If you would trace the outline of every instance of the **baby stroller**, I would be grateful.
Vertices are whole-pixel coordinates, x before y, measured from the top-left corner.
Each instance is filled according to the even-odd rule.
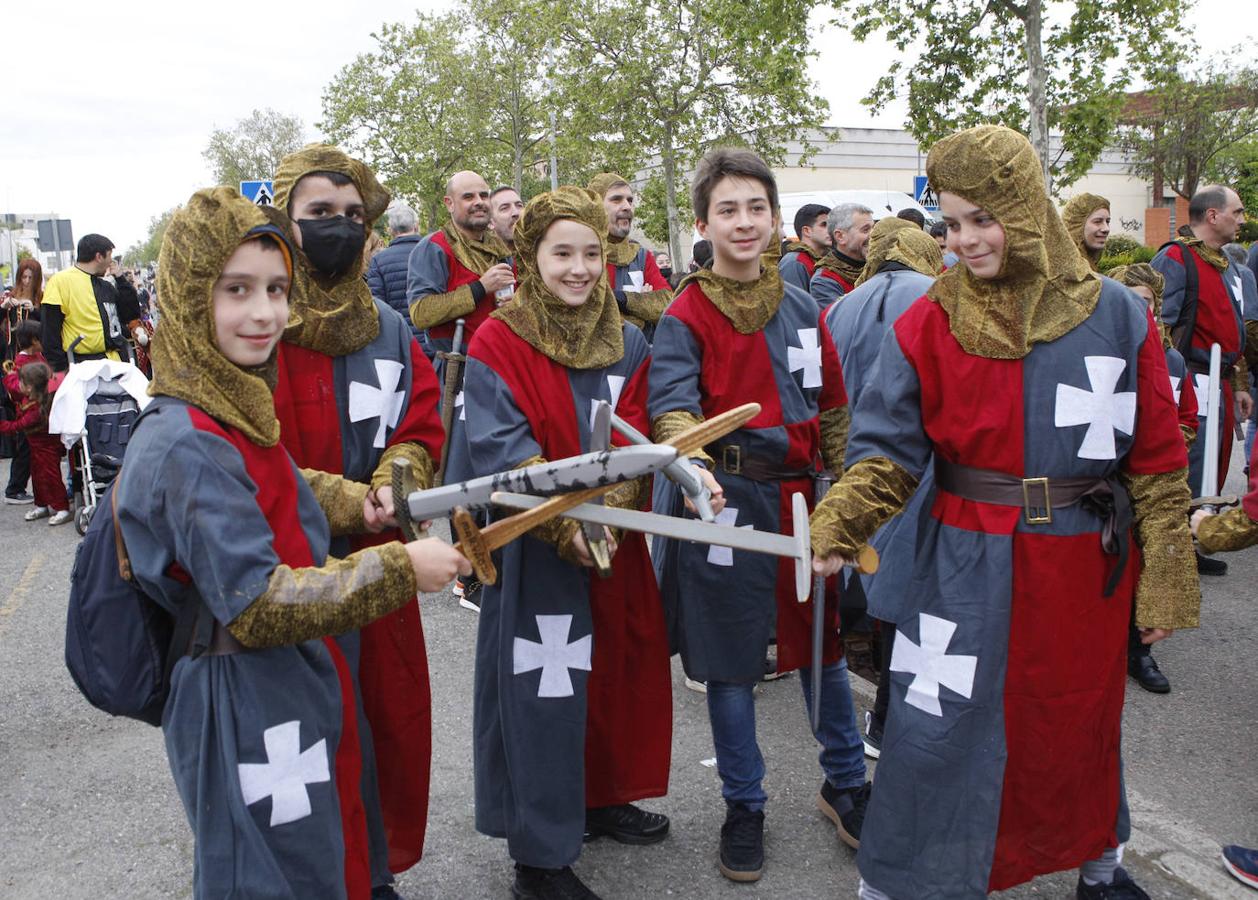
[[[145,393],[149,382],[130,358],[125,362],[102,359],[76,361],[74,350],[83,338],[79,336],[68,349],[69,370],[56,392],[49,420],[49,432],[61,434],[63,443],[69,448],[71,473],[75,498],[75,526],[80,535],[85,533],[102,495],[118,474],[133,427],[148,399]]]

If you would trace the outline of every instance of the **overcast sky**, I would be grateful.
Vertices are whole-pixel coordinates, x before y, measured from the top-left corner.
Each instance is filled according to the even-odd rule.
[[[228,1],[192,4],[145,1],[110,6],[73,0],[50,5],[21,2],[7,3],[2,32],[9,50],[0,101],[8,127],[0,129],[0,211],[53,213],[73,219],[75,238],[90,231],[104,233],[122,250],[146,236],[149,218],[180,203],[210,179],[201,154],[214,127],[229,127],[255,109],[269,107],[302,118],[313,140],[321,111],[321,92],[340,68],[375,45],[370,35],[381,23],[411,20],[416,0],[373,0],[347,12],[349,4],[313,4],[306,0],[272,0],[268,3]],[[816,42],[820,53],[810,70],[831,107],[831,125],[901,127],[903,106],[874,117],[859,103],[896,51],[886,44],[855,44],[837,30],[822,30]],[[1199,0],[1197,42],[1215,52],[1240,42],[1258,43],[1258,24],[1227,0]],[[449,2],[418,3],[425,11],[448,7]]]

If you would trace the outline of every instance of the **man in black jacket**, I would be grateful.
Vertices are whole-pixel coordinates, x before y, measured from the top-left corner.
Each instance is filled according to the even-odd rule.
[[[407,265],[410,253],[421,237],[416,231],[417,219],[415,211],[407,205],[399,203],[389,209],[386,216],[391,238],[389,245],[372,257],[366,276],[372,295],[381,300],[400,313],[410,326],[426,353],[431,357],[425,338],[411,322],[406,294],[407,282]]]

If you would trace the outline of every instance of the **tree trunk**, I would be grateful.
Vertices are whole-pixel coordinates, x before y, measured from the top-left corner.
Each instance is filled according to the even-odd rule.
[[[676,161],[671,126],[665,125],[665,140],[662,149],[662,158],[665,187],[669,255],[675,271],[684,271],[689,262],[689,257],[682,257],[679,230],[679,217],[676,198],[675,180],[676,176]]]
[[[1024,25],[1028,76],[1028,105],[1030,140],[1036,152],[1040,157],[1046,186],[1051,194],[1050,156],[1048,118],[1046,91],[1048,76],[1044,61],[1042,44],[1043,0],[1026,0]]]
[[[517,129],[513,144],[513,185],[517,193],[523,196],[523,157],[522,138]]]

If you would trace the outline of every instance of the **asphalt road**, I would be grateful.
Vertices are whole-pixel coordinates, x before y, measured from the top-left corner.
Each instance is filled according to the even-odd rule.
[[[73,527],[22,522],[26,507],[2,506],[0,521],[0,898],[149,898],[190,896],[192,839],[170,778],[159,729],[97,713],[79,696],[63,665],[63,639],[67,581],[77,540]],[[1130,682],[1125,719],[1125,763],[1136,831],[1124,862],[1155,900],[1254,897],[1225,874],[1217,861],[1220,843],[1258,844],[1258,726],[1255,721],[1258,674],[1251,663],[1258,627],[1253,585],[1258,574],[1258,550],[1230,555],[1230,575],[1206,581],[1202,629],[1178,634],[1155,651],[1174,688],[1170,696],[1149,695]],[[665,843],[632,849],[605,840],[588,846],[576,868],[592,887],[607,898],[780,898],[855,897],[855,855],[837,841],[833,827],[812,807],[820,776],[796,676],[764,686],[757,702],[759,738],[769,767],[765,878],[753,885],[733,885],[718,875],[715,856],[723,813],[717,774],[703,762],[713,756],[703,697],[684,688],[675,663],[673,764],[670,795],[647,805],[672,817],[672,831]],[[511,869],[503,844],[474,833],[470,757],[472,651],[477,618],[445,594],[423,598],[434,700],[433,788],[426,857],[398,881],[407,898],[508,898]],[[1000,895],[1004,898],[1073,898],[1074,873],[1059,873]],[[862,714],[870,699],[863,681],[855,686]],[[1235,474],[1229,488],[1243,487]]]

